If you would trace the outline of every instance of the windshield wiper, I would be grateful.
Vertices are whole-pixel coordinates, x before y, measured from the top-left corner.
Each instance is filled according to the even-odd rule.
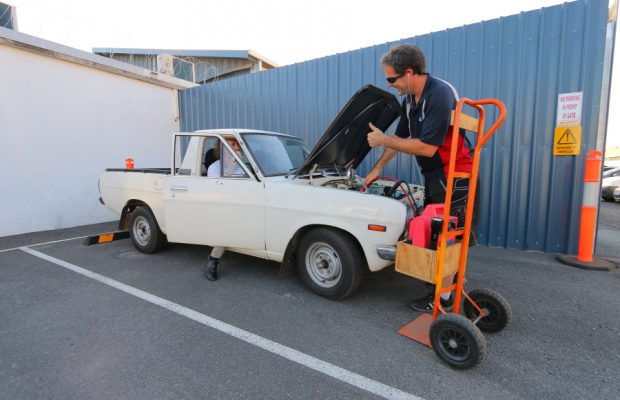
[[[298,170],[298,167],[294,167],[292,168],[285,174],[285,178],[287,178],[294,172]]]

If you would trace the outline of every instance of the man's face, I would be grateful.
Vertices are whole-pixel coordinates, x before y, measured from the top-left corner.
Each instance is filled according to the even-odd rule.
[[[386,78],[390,78],[390,80],[394,80],[393,84],[389,80],[387,83],[388,87],[392,87],[396,89],[399,95],[403,95],[409,93],[408,82],[408,76],[406,72],[402,75],[396,72],[392,66],[388,65],[384,65],[383,68]]]
[[[240,146],[237,140],[235,139],[227,139],[226,138],[227,142],[236,153],[240,152]]]

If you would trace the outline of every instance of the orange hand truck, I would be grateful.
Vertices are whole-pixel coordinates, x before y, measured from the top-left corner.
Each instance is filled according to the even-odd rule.
[[[437,355],[451,367],[462,369],[470,368],[480,364],[486,353],[486,342],[481,332],[498,332],[505,328],[510,321],[512,312],[508,303],[499,293],[488,289],[478,289],[465,293],[464,288],[466,265],[478,175],[481,149],[504,121],[506,112],[504,104],[497,99],[486,99],[474,101],[464,98],[459,101],[452,115],[452,145],[448,171],[446,195],[443,210],[443,223],[440,242],[436,252],[402,243],[397,244],[396,271],[420,278],[411,272],[410,265],[425,259],[428,264],[415,267],[431,271],[427,280],[435,285],[433,314],[422,314],[399,330],[400,334],[433,348]],[[463,229],[449,230],[450,210],[455,178],[469,178],[469,192],[466,207],[465,223]],[[456,156],[460,128],[477,133],[471,173],[455,172]],[[496,106],[500,115],[488,131],[484,132],[484,105]],[[448,313],[441,307],[440,295],[454,291],[454,308],[452,313]],[[442,281],[445,277],[453,275],[458,264],[456,283],[442,288]],[[478,120],[461,112],[465,103],[478,111]],[[461,244],[447,247],[447,240],[462,237]],[[424,251],[428,257],[412,256],[416,251]],[[463,305],[464,316],[460,315],[462,296],[466,299]]]

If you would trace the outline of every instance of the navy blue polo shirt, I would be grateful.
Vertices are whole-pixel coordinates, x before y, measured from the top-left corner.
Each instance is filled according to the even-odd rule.
[[[402,105],[401,116],[396,131],[396,135],[403,138],[416,138],[425,143],[438,146],[438,150],[432,157],[416,156],[416,160],[425,178],[446,178],[452,142],[452,131],[450,125],[451,112],[456,108],[458,93],[449,83],[427,74],[427,79],[421,96],[417,103],[412,96],[406,95]],[[465,145],[463,135],[459,135],[457,157],[455,171],[460,172],[471,172],[472,159],[469,150]]]

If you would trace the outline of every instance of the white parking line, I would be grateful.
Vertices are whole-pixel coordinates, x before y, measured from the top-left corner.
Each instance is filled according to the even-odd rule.
[[[212,328],[304,366],[384,398],[389,399],[399,399],[422,400],[422,398],[386,385],[311,356],[265,338],[200,313],[178,304],[88,270],[42,253],[27,247],[21,247],[20,250],[107,285],[183,316],[204,325]]]
[[[27,245],[28,246],[20,246],[18,247],[1,250],[0,249],[0,253],[16,250],[20,250],[24,248],[24,247],[28,247],[39,246],[49,244],[59,243],[61,242],[74,240],[87,238],[89,236],[79,236],[81,237],[77,237],[59,240],[40,243]]]

